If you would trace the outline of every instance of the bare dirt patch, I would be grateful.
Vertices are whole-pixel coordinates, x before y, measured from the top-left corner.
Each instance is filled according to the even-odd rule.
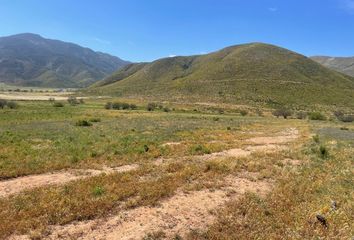
[[[270,191],[271,187],[270,183],[266,181],[251,181],[246,179],[233,176],[229,176],[224,181],[224,187],[215,191],[205,190],[187,193],[180,191],[172,197],[161,202],[160,206],[152,207],[140,207],[122,212],[118,215],[102,219],[80,222],[75,223],[63,226],[54,226],[49,230],[50,234],[43,239],[118,239],[123,240],[142,239],[146,234],[155,232],[162,231],[166,234],[166,239],[171,239],[178,234],[183,237],[192,230],[197,230],[204,229],[215,220],[215,216],[212,212],[222,206],[225,202],[238,197],[247,192],[253,192],[262,195]],[[27,239],[24,235],[10,239]]]
[[[17,93],[11,92],[13,93],[0,93],[0,99],[12,100],[25,101],[37,101],[35,100],[42,101],[46,101],[52,99],[59,101],[63,101],[67,100],[69,95],[73,93],[68,92],[62,93],[48,93],[44,94],[36,93],[22,93],[24,92],[19,93],[15,92]],[[77,98],[80,99],[80,97]]]
[[[130,171],[136,169],[139,165],[126,165],[121,167],[111,168],[105,167],[101,170],[75,170],[63,171],[54,173],[50,173],[21,177],[4,181],[0,181],[0,197],[5,197],[10,195],[17,194],[23,191],[33,189],[39,187],[50,185],[55,185],[64,184],[68,182],[89,177],[98,175],[104,173],[108,174],[116,172],[125,172]]]
[[[295,128],[290,128],[286,130],[281,132],[278,136],[266,137],[257,137],[249,139],[248,138],[248,142],[261,145],[276,144],[283,144],[288,143],[296,139],[299,135],[299,131]]]

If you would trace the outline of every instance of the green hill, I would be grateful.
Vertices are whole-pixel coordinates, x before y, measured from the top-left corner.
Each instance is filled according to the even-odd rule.
[[[329,69],[302,55],[276,46],[259,43],[248,44],[229,47],[213,53],[198,56],[166,58],[158,60],[148,64],[136,64],[130,65],[118,71],[108,78],[90,87],[87,91],[92,94],[109,95],[124,97],[142,97],[150,99],[175,101],[212,102],[273,104],[316,105],[354,105],[354,78],[345,75]]]

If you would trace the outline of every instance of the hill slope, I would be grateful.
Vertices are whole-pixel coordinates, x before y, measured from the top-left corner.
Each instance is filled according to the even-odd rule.
[[[184,57],[177,57],[161,59],[148,64],[128,66],[115,73],[107,79],[96,84],[88,89],[89,92],[99,94],[108,94],[127,97],[142,97],[165,100],[181,100],[203,102],[257,103],[274,104],[294,104],[298,105],[319,104],[332,104],[347,105],[349,100],[354,102],[354,78],[342,74],[328,69],[306,57],[282,48],[260,43],[255,43],[229,47],[207,55]]]
[[[104,78],[112,73],[116,70],[128,64],[129,63],[116,57],[100,52],[95,52],[90,49],[81,47],[81,46],[56,40],[45,39],[38,35],[28,33],[26,34],[21,34],[0,38],[0,82],[8,84],[24,86],[59,87],[84,87]]]
[[[354,77],[354,57],[335,57],[319,56],[315,56],[310,58],[313,59],[313,60],[329,68],[340,72],[348,75]]]

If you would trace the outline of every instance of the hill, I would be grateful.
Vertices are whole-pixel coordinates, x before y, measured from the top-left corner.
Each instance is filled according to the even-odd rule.
[[[340,72],[348,75],[354,77],[354,57],[335,57],[319,56],[315,56],[310,58],[313,59],[313,60],[329,68]]]
[[[90,87],[87,91],[92,94],[111,95],[125,97],[141,97],[159,100],[206,102],[251,103],[274,105],[281,104],[290,104],[306,106],[310,104],[330,105],[334,104],[343,105],[354,104],[354,78],[345,75],[329,69],[304,56],[280,47],[261,43],[253,43],[229,47],[206,55],[165,58],[149,63],[130,65],[118,71],[108,78]]]
[[[108,76],[116,70],[128,64],[129,63],[116,57],[100,52],[95,52],[90,49],[74,44],[60,41],[47,39],[35,34],[26,33],[0,38],[0,82],[13,85],[40,87],[85,87]]]

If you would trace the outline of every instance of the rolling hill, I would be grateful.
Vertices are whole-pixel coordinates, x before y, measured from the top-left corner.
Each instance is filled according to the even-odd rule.
[[[354,105],[354,78],[329,69],[304,56],[280,47],[261,43],[246,44],[228,47],[219,51],[204,55],[166,58],[149,63],[132,64],[125,67],[104,80],[96,83],[86,90],[89,94],[111,95],[123,97],[141,97],[149,99],[194,102],[258,103],[271,105],[284,104],[293,104],[298,106],[317,105]]]
[[[329,68],[340,72],[348,75],[354,77],[354,57],[335,57],[319,56],[315,56],[310,58],[313,59],[313,60]]]
[[[106,77],[119,68],[123,67],[129,63],[118,58],[101,52],[95,52],[90,49],[74,44],[55,40],[46,39],[38,35],[29,33],[25,33],[6,37],[0,37],[0,82],[11,85],[41,87],[85,87],[93,83]]]

